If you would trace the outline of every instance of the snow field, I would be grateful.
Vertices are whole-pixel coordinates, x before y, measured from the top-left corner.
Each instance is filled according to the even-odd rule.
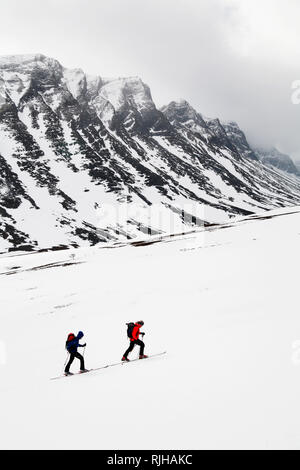
[[[298,312],[298,285],[300,208],[264,213],[261,219],[240,220],[231,226],[165,239],[159,243],[136,247],[129,244],[122,247],[88,248],[61,252],[0,257],[0,285],[1,344],[5,346],[6,358],[3,365],[0,360],[1,392],[0,416],[2,425],[0,433],[1,448],[104,449],[300,448],[299,417],[300,367],[295,358],[295,345],[300,337],[300,320]],[[167,350],[167,355],[56,381],[48,379],[61,373],[66,356],[64,344],[68,332],[82,330],[85,334],[82,342],[87,342],[85,357],[87,367],[95,367],[119,361],[128,345],[125,322],[144,319],[146,354]],[[76,263],[45,269],[31,269],[54,261]],[[75,371],[80,367],[76,360],[71,370]],[[272,219],[264,220],[264,215],[274,215]],[[15,271],[21,271],[8,275],[2,274]]]

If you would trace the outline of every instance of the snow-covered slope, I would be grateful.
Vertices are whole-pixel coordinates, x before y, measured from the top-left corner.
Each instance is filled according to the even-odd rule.
[[[88,76],[81,69],[68,70],[57,61],[39,54],[0,57],[0,251],[14,247],[25,249],[64,246],[90,246],[102,241],[126,239],[146,234],[187,230],[205,222],[217,222],[229,220],[233,216],[252,213],[260,210],[300,203],[300,180],[275,169],[270,169],[256,160],[242,131],[233,123],[223,124],[217,119],[207,121],[186,102],[174,102],[160,110],[154,104],[149,87],[136,77],[110,79],[98,76]]]
[[[103,244],[96,247],[56,252],[0,256],[1,285],[0,316],[1,327],[0,346],[1,395],[0,412],[1,419],[0,444],[1,449],[35,448],[52,449],[112,449],[299,448],[300,338],[300,320],[298,310],[298,283],[300,207],[288,210],[278,210],[189,234],[170,237],[152,237],[143,243]],[[55,381],[48,379],[61,373],[66,356],[64,344],[68,332],[83,330],[87,344],[85,357],[88,368],[119,361],[127,345],[125,322],[144,319],[146,354],[167,350],[165,356],[106,369],[96,372]],[[79,369],[75,362],[72,371]]]

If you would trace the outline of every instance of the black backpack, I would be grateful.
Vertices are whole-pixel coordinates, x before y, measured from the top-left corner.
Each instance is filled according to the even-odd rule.
[[[134,329],[135,323],[131,322],[128,323],[126,323],[127,327],[127,334],[128,338],[132,339],[130,338],[132,338],[133,327]]]

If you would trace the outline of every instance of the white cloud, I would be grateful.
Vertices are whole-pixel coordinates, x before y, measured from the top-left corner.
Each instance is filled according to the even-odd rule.
[[[80,67],[88,73],[94,73],[106,76],[138,75],[150,85],[154,99],[160,106],[173,99],[185,98],[201,112],[208,115],[235,120],[243,127],[254,142],[278,145],[283,151],[300,155],[300,134],[298,130],[300,107],[291,103],[291,83],[300,78],[298,58],[300,4],[299,0],[108,0],[28,0],[24,2],[11,0],[1,7],[0,54],[40,52],[56,58],[66,67]]]
[[[253,57],[266,57],[286,65],[294,66],[299,57],[299,32],[300,2],[297,0],[290,0],[286,1],[278,0],[224,0],[224,4],[231,4],[231,24],[237,27],[232,29],[232,36],[231,45],[233,49],[244,56]]]

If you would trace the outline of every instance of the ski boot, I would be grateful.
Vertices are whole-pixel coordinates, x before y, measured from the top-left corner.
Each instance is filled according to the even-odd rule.
[[[122,358],[122,362],[130,362],[130,361],[127,357],[123,356]]]
[[[73,373],[69,372],[64,372],[65,377],[66,376],[70,376],[75,375]]]
[[[88,372],[90,371],[87,369],[80,369],[79,373],[83,373]]]
[[[148,357],[148,356],[144,354],[143,355],[139,355],[139,359],[149,358]]]

